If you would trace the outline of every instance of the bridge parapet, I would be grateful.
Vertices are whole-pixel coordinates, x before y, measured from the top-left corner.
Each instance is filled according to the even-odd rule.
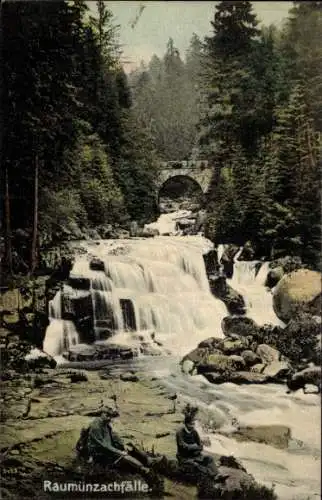
[[[157,184],[159,190],[169,179],[176,177],[187,177],[198,183],[204,193],[208,190],[213,173],[213,169],[208,160],[189,160],[185,161],[174,161],[160,162],[159,178]]]
[[[173,161],[161,162],[160,165],[161,169],[165,170],[180,169],[199,169],[201,170],[206,168],[210,168],[210,166],[208,160],[187,160],[185,161]]]

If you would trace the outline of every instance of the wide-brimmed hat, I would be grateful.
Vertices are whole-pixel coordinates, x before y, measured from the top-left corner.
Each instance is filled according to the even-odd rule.
[[[110,418],[115,418],[119,417],[119,412],[115,409],[110,407],[110,406],[105,405],[100,408],[100,411],[105,414]]]

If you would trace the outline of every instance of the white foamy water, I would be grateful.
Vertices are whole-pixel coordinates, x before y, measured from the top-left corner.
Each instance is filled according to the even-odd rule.
[[[50,324],[47,328],[45,338],[43,344],[43,350],[50,355],[55,357],[65,351],[70,347],[79,343],[79,335],[73,322],[65,320],[55,318],[50,320]]]
[[[164,349],[181,355],[194,348],[203,339],[212,336],[222,336],[220,323],[227,314],[226,306],[211,294],[203,260],[203,253],[212,248],[212,244],[200,236],[190,237],[161,237],[146,239],[123,240],[118,242],[116,246],[104,241],[94,246],[84,242],[83,246],[91,254],[77,259],[70,275],[88,278],[91,283],[90,291],[93,303],[95,332],[98,341],[104,324],[112,318],[116,333],[112,338],[113,343],[128,330],[133,330],[133,343],[135,343],[136,332],[155,332],[155,339]],[[56,296],[51,306],[53,319],[46,333],[45,344],[50,354],[61,354],[63,345],[70,345],[75,342],[70,334],[72,328],[63,322],[54,320],[62,317],[58,307],[61,302]],[[94,256],[104,261],[104,271],[92,271],[89,265],[90,259]],[[122,301],[128,309],[130,329],[122,310]],[[70,342],[63,341],[66,337],[66,327]]]
[[[217,425],[217,432],[205,433],[199,424],[198,429],[203,437],[209,437],[212,445],[204,451],[227,455],[232,455],[239,459],[245,467],[260,483],[270,487],[274,484],[279,500],[317,500],[320,496],[321,446],[320,442],[321,426],[320,399],[319,395],[298,393],[287,395],[285,386],[272,384],[239,386],[229,383],[213,385],[201,376],[190,377],[181,373],[178,367],[179,359],[162,359],[154,358],[152,362],[141,358],[141,363],[146,362],[145,369],[157,376],[162,384],[172,392],[176,392],[182,407],[188,402],[198,405],[202,413],[208,415],[207,420],[213,420]],[[241,442],[234,439],[232,431],[236,428],[237,423],[241,425],[281,425],[289,427],[291,431],[291,439],[286,449],[280,449],[274,446],[250,441]]]
[[[212,296],[206,276],[202,254],[212,245],[200,237],[179,238],[164,237],[151,239],[127,241],[128,249],[127,255],[111,256],[104,246],[104,241],[97,250],[98,256],[105,262],[105,272],[112,283],[113,311],[116,312],[120,299],[130,300],[133,306],[137,331],[155,332],[156,339],[165,349],[182,355],[188,350],[194,348],[198,342],[207,337],[221,334],[220,324],[223,317],[227,315],[226,307],[222,302]],[[119,335],[124,333],[123,325],[119,321],[118,328],[119,334],[113,337],[113,341],[117,341]],[[123,315],[118,311],[118,316]]]
[[[147,239],[104,241],[95,246],[82,243],[89,253],[103,260],[105,271],[89,271],[89,257],[78,258],[73,270],[74,275],[90,278],[95,321],[102,321],[109,316],[111,309],[118,331],[109,341],[140,346],[144,342],[152,345],[163,353],[171,351],[172,355],[149,358],[139,357],[136,362],[170,389],[178,393],[180,401],[196,403],[213,417],[223,431],[234,428],[236,421],[245,425],[267,425],[276,424],[290,426],[292,439],[287,449],[282,450],[273,446],[251,442],[239,442],[229,433],[211,435],[211,448],[215,453],[234,454],[257,480],[270,486],[274,483],[277,494],[281,500],[314,500],[320,497],[320,396],[297,394],[287,395],[284,386],[270,384],[266,385],[237,386],[233,384],[213,385],[201,376],[191,377],[181,373],[179,367],[180,356],[192,349],[202,340],[211,336],[222,336],[220,325],[222,319],[227,313],[225,305],[211,295],[206,277],[202,254],[212,248],[212,244],[203,238],[197,237],[158,237]],[[256,276],[256,262],[236,262],[230,285],[243,295],[247,306],[247,314],[259,324],[270,323],[279,324],[272,307],[272,296],[264,286],[269,263],[263,263]],[[69,323],[58,319],[58,298],[54,305],[55,315],[48,328],[44,345],[60,354],[65,334],[61,324]],[[137,330],[126,329],[120,299],[128,299],[132,305]],[[151,342],[151,335],[154,331],[157,344]]]
[[[172,235],[179,235],[183,232],[177,229],[177,222],[192,215],[192,212],[189,210],[180,210],[165,214],[161,214],[157,221],[149,224],[145,224],[144,229],[149,229],[158,231],[160,235],[165,235],[163,234]]]
[[[49,321],[50,323],[47,328],[43,344],[43,350],[48,354],[55,357],[55,358],[71,346],[79,343],[79,335],[73,322],[64,320],[62,320],[62,292],[61,289],[49,303]]]
[[[273,296],[271,291],[264,286],[269,268],[269,262],[251,261],[237,261],[242,249],[234,257],[234,271],[231,279],[227,279],[227,283],[244,297],[248,317],[252,318],[258,325],[262,325],[266,323],[282,326],[284,325],[282,321],[278,319],[273,309]],[[260,265],[258,273],[255,272]]]

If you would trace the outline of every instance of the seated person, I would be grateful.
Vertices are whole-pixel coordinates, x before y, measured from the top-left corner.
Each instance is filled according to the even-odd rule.
[[[101,465],[115,467],[121,470],[132,473],[137,473],[143,476],[148,481],[150,477],[150,469],[147,467],[151,465],[151,460],[141,452],[139,456],[140,460],[130,455],[126,449],[121,439],[112,429],[111,424],[111,420],[119,416],[118,412],[108,407],[103,407],[101,411],[101,415],[92,422],[89,427],[87,442],[88,452],[94,462]]]
[[[198,473],[215,476],[217,473],[217,469],[214,463],[213,457],[202,453],[203,448],[203,444],[198,433],[195,428],[195,417],[193,413],[186,413],[183,426],[176,432],[177,450],[177,458],[180,466],[182,466]]]

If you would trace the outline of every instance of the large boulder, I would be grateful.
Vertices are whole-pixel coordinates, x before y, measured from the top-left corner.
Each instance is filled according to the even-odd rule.
[[[289,441],[291,438],[291,430],[288,426],[272,424],[270,425],[264,425],[240,426],[236,429],[232,435],[236,439],[242,441],[253,441],[270,445],[274,446],[281,449],[285,449],[288,447]]]
[[[93,258],[90,262],[89,266],[91,270],[102,271],[104,272],[105,270],[105,265],[103,261],[101,259],[97,258]]]
[[[242,357],[233,355],[229,356],[222,354],[219,352],[214,354],[210,354],[207,358],[198,364],[197,367],[198,373],[211,372],[215,372],[220,373],[230,371],[234,371],[242,369],[246,366]]]
[[[158,229],[154,228],[149,228],[147,227],[142,230],[143,231],[138,232],[139,236],[142,237],[146,238],[151,237],[157,236],[160,234]]]
[[[229,313],[233,315],[241,315],[245,314],[246,310],[245,302],[243,296],[236,291],[231,286],[227,285],[227,291],[225,295],[222,299],[225,304],[227,308]]]
[[[241,315],[245,314],[246,310],[245,306],[245,302],[242,296],[235,290],[231,286],[227,284],[225,276],[219,273],[218,274],[209,276],[210,289],[213,295],[222,300],[225,304],[228,310],[229,314],[236,315]]]
[[[83,277],[79,276],[71,275],[70,276],[68,280],[68,285],[72,288],[76,290],[80,290],[89,291],[91,288],[91,280],[88,278]]]
[[[274,291],[273,298],[273,305],[276,315],[283,321],[287,323],[294,315],[304,312],[314,315],[319,315],[321,310],[321,273],[306,269],[300,269],[284,276],[277,285]]]
[[[202,341],[198,344],[198,348],[208,348],[210,351],[216,349],[220,349],[224,341],[224,339],[222,338],[211,337]]]
[[[203,257],[205,265],[207,275],[210,275],[216,273],[219,269],[217,252],[214,248],[207,253],[203,255]]]
[[[94,345],[80,344],[76,344],[78,345],[71,346],[68,351],[63,353],[63,357],[69,361],[92,361],[97,359],[96,354],[96,350]]]
[[[241,353],[241,356],[244,360],[246,366],[250,368],[251,367],[261,362],[261,358],[255,353],[251,350],[249,349],[247,349]]]
[[[283,267],[279,266],[275,267],[277,268],[271,269],[270,269],[267,275],[265,283],[265,286],[271,288],[275,287],[280,280],[281,280],[284,275],[284,272]]]
[[[227,382],[238,384],[236,385],[253,384],[262,384],[266,383],[270,381],[269,377],[261,373],[252,372],[244,371],[228,371],[220,373],[218,372],[206,372],[202,373],[205,378],[210,382],[216,384],[229,383]]]
[[[126,346],[122,345],[101,343],[94,344],[96,345],[78,344],[70,347],[68,351],[62,354],[64,358],[69,361],[75,361],[79,362],[103,360],[132,359],[138,355],[137,350],[133,348]]]
[[[279,351],[276,349],[268,345],[264,344],[259,344],[256,350],[256,354],[261,358],[262,362],[267,364],[272,362],[279,361],[281,356]]]
[[[251,475],[247,473],[246,469],[232,456],[223,456],[219,458],[218,469],[218,474],[215,481],[209,475],[198,483],[198,499],[208,499],[237,500],[278,500],[273,490],[257,483]]]
[[[252,476],[242,470],[237,469],[233,469],[226,467],[220,466],[218,469],[218,473],[223,477],[227,476],[223,484],[218,484],[214,487],[213,494],[217,496],[207,496],[207,498],[241,498],[240,496],[244,490],[254,486],[255,482]]]
[[[249,345],[248,341],[245,337],[241,337],[237,339],[231,339],[229,338],[225,339],[223,343],[221,348],[224,354],[236,354],[241,352],[249,347]]]
[[[196,348],[185,356],[184,357],[181,362],[182,364],[187,358],[196,364],[198,364],[206,359],[209,353],[209,349],[205,348]]]
[[[130,238],[130,231],[122,228],[116,228],[115,226],[115,234],[116,238],[121,239],[126,239]]]
[[[111,224],[105,224],[107,225],[102,225],[97,228],[102,239],[110,239],[113,232],[113,228]]]
[[[266,365],[262,372],[265,376],[266,375],[272,379],[272,381],[277,382],[282,381],[287,378],[287,377],[291,372],[291,367],[289,363],[285,361],[274,361]]]
[[[25,356],[25,360],[27,363],[28,368],[34,370],[34,369],[43,368],[55,368],[57,364],[56,360],[53,357],[37,348],[32,348],[29,353]]]
[[[240,261],[252,261],[255,259],[256,251],[251,241],[247,241],[243,247],[238,259]]]
[[[289,376],[286,382],[287,383],[288,391],[289,392],[298,390],[302,388],[305,393],[306,384],[313,386],[317,386],[315,387],[319,390],[316,392],[321,393],[321,387],[322,383],[321,378],[321,366],[310,365],[305,368],[297,371]]]
[[[220,260],[220,264],[223,266],[224,272],[227,277],[228,278],[232,278],[233,273],[234,259],[234,258],[237,253],[239,249],[239,247],[233,244],[227,244],[229,245],[225,245],[223,254],[222,255]]]
[[[236,316],[228,316],[224,318],[221,323],[221,327],[223,332],[226,336],[230,336],[234,334],[245,337],[254,335],[258,332],[259,328],[256,323],[252,319],[245,316],[240,316],[234,315]]]
[[[85,239],[94,240],[99,240],[101,238],[99,233],[96,229],[92,228],[88,228],[85,233]]]

